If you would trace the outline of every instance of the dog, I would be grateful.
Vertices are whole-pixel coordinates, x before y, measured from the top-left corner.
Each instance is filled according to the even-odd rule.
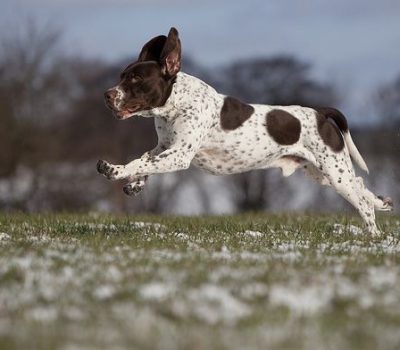
[[[380,233],[375,221],[375,210],[388,211],[393,209],[392,199],[375,195],[364,186],[363,179],[355,175],[351,158],[362,169],[368,173],[367,166],[352,140],[346,119],[341,112],[333,108],[311,108],[299,106],[277,106],[245,103],[233,97],[220,94],[213,88],[197,78],[181,72],[181,44],[178,31],[171,27],[168,36],[161,35],[152,39],[144,45],[136,61],[123,70],[118,84],[105,92],[105,102],[117,119],[123,120],[133,116],[154,117],[158,139],[157,146],[137,159],[125,165],[114,165],[100,159],[97,164],[98,172],[111,180],[129,180],[123,189],[127,195],[137,194],[142,190],[149,175],[187,169],[191,164],[215,175],[224,175],[274,167],[281,168],[283,175],[288,176],[300,168],[321,184],[332,187],[357,209],[365,224],[367,231],[376,236]]]

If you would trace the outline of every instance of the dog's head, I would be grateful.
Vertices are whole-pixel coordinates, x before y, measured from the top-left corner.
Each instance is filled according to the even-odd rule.
[[[178,32],[175,28],[171,28],[167,37],[163,35],[155,37],[145,44],[140,53],[137,61],[129,65],[121,74],[119,84],[108,90],[104,94],[106,104],[113,112],[117,119],[126,119],[140,112],[154,108],[163,106],[171,93],[173,84],[177,73],[179,72],[181,64],[181,44],[179,38]]]

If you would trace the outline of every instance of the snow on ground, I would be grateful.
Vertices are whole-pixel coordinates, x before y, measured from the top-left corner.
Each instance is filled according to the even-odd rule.
[[[4,232],[0,232],[0,241],[7,241],[11,239],[10,235]]]
[[[243,232],[243,235],[255,238],[261,237],[265,234],[264,233],[257,231],[255,231],[247,230]]]
[[[176,287],[168,283],[156,282],[151,282],[153,283],[146,284],[140,287],[139,292],[140,296],[144,299],[151,300],[162,300],[173,295],[176,291]]]
[[[138,260],[138,267],[146,270],[155,277],[151,281],[134,285],[134,289],[143,300],[160,302],[177,298],[174,313],[185,316],[185,307],[197,318],[211,324],[222,322],[234,322],[251,314],[251,306],[246,304],[245,300],[257,295],[265,297],[271,305],[284,306],[296,313],[315,313],[329,307],[335,297],[358,298],[364,308],[375,304],[400,302],[400,293],[395,293],[395,286],[399,287],[399,268],[371,267],[364,278],[365,286],[361,288],[341,276],[342,271],[340,262],[353,258],[350,256],[334,257],[337,261],[335,273],[324,271],[312,277],[307,285],[302,282],[302,276],[292,276],[289,282],[272,284],[257,282],[252,282],[266,272],[265,268],[273,260],[278,258],[288,262],[298,261],[302,256],[301,250],[309,248],[309,242],[281,241],[277,240],[272,248],[267,252],[233,251],[223,245],[220,251],[208,252],[202,249],[198,251],[201,259],[222,260],[227,262],[228,266],[224,265],[218,266],[209,273],[208,280],[194,287],[183,290],[180,285],[187,276],[181,276],[185,272],[159,268],[151,272],[150,267],[141,266],[139,262],[145,258],[155,262],[166,263],[191,259],[192,250],[180,252],[156,249],[141,251],[133,251],[125,246],[116,247],[116,251],[122,252],[130,257],[133,267]],[[37,298],[53,301],[71,286],[81,286],[93,281],[93,276],[102,275],[102,280],[97,282],[91,293],[97,300],[107,300],[120,292],[118,285],[124,278],[124,274],[115,263],[116,258],[106,254],[97,258],[90,249],[83,247],[76,249],[76,241],[66,243],[56,238],[45,235],[27,234],[26,241],[47,246],[42,255],[31,254],[0,259],[0,276],[14,271],[21,275],[24,282],[17,295],[11,287],[0,291],[0,297],[11,307],[16,308],[21,305],[33,303]],[[365,246],[364,242],[358,241],[338,243],[321,243],[316,248],[317,253],[349,252],[355,254],[372,252],[399,253],[400,247],[393,237],[389,236],[385,240]],[[51,309],[33,307],[27,315],[34,319],[53,320],[55,311]],[[75,265],[67,266],[56,274],[50,272],[55,261],[76,261],[83,258],[81,266]],[[239,284],[239,293],[243,298],[233,295],[231,287],[220,282],[230,280]],[[374,290],[388,288],[384,291],[385,297],[375,301]],[[228,265],[240,261],[251,265],[253,267],[233,268]],[[244,231],[245,236],[259,238],[264,234],[257,231]],[[177,239],[189,240],[189,235],[181,232],[174,234]],[[9,241],[12,237],[5,233],[0,233],[0,241]],[[139,222],[137,227],[146,228],[151,224]],[[99,225],[89,225],[93,230],[106,228]],[[158,279],[160,271],[164,271],[166,275]],[[93,265],[89,262],[100,260],[98,265]],[[114,225],[108,225],[107,230],[114,230]],[[161,224],[155,225],[151,227],[162,228]]]
[[[334,224],[334,233],[338,234],[342,234],[346,232],[349,232],[355,236],[364,234],[363,233],[363,230],[359,227],[349,224],[351,225]]]
[[[130,222],[130,225],[134,228],[153,228],[157,230],[164,229],[166,229],[166,226],[159,223],[145,222],[137,221],[135,222]]]
[[[285,306],[289,309],[296,313],[304,314],[307,313],[314,313],[327,307],[333,296],[333,290],[325,285],[312,285],[299,287],[295,285],[284,286],[276,285],[271,287],[269,294],[269,299],[272,304]]]
[[[49,326],[59,322],[92,322],[107,325],[110,319],[147,332],[170,319],[189,324],[193,322],[209,326],[239,327],[244,321],[257,317],[261,319],[277,314],[283,307],[293,319],[330,314],[337,304],[353,305],[349,312],[378,309],[389,314],[400,314],[400,266],[390,263],[400,252],[398,233],[388,234],[383,240],[365,241],[356,226],[335,225],[334,232],[343,237],[347,231],[354,235],[347,240],[323,240],[317,243],[301,237],[293,238],[283,226],[281,237],[273,230],[269,234],[253,230],[237,231],[238,246],[232,246],[228,236],[222,245],[213,235],[202,238],[195,234],[182,230],[169,232],[166,226],[156,223],[133,221],[126,224],[128,229],[133,228],[132,236],[139,237],[149,245],[140,247],[122,242],[130,236],[122,236],[111,248],[96,248],[75,237],[37,232],[28,223],[24,224],[25,236],[14,237],[12,231],[0,233],[0,248],[25,243],[31,244],[33,248],[24,249],[20,248],[10,254],[6,247],[0,257],[0,304],[8,315],[20,314],[25,322],[40,322]],[[115,235],[122,226],[87,222],[74,224],[75,228],[88,228],[95,236],[98,232]],[[13,332],[14,323],[0,315],[0,336]],[[118,332],[110,325],[104,329],[104,338],[118,339]],[[383,262],[368,264],[369,255],[387,257]],[[78,337],[85,337],[83,330],[77,330]],[[270,235],[278,235],[272,240],[268,240]],[[159,240],[163,243],[152,245]]]
[[[192,312],[196,317],[205,322],[212,325],[222,322],[229,324],[235,323],[239,320],[251,314],[251,308],[237,298],[232,295],[229,290],[221,286],[206,283],[195,289],[190,290],[188,294],[188,300],[190,304],[190,308]]]

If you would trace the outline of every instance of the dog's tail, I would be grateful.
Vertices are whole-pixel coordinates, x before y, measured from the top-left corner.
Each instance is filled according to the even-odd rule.
[[[347,147],[352,158],[358,165],[361,169],[369,173],[369,170],[363,158],[356,147],[352,138],[349,130],[347,121],[345,117],[341,112],[336,109],[332,108],[318,108],[318,112],[322,113],[326,118],[333,120],[338,127],[342,133]]]
[[[350,133],[348,129],[346,132],[343,132],[344,139],[347,146],[350,154],[353,159],[358,165],[361,169],[368,173],[369,173],[369,170],[363,158],[359,152],[353,141]]]

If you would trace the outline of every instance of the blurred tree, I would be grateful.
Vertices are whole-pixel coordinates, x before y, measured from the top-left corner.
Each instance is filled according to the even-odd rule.
[[[380,117],[380,122],[387,127],[400,126],[400,74],[396,79],[380,87],[374,95],[373,99],[374,101],[374,105]]]
[[[52,113],[57,112],[68,104],[68,81],[65,77],[60,60],[60,53],[58,48],[61,32],[53,27],[46,26],[41,27],[29,18],[25,25],[21,26],[20,30],[3,39],[0,55],[0,66],[2,93],[6,95],[10,103],[11,113],[15,118],[25,121],[31,119],[37,124],[44,124],[52,118]]]
[[[40,27],[31,19],[27,19],[23,25],[10,32],[9,36],[2,38],[0,54],[0,117],[2,122],[0,126],[0,177],[11,177],[10,183],[16,188],[20,187],[12,177],[22,165],[35,169],[45,160],[50,148],[46,146],[46,141],[49,137],[46,127],[62,106],[68,102],[66,85],[60,68],[55,69],[58,55],[57,45],[60,35],[59,31],[50,26]],[[12,207],[13,195],[7,195],[7,201],[0,197],[0,202],[7,207]],[[25,209],[24,202],[18,194],[14,205],[19,209]],[[31,190],[26,193],[27,198],[32,196],[37,187],[31,185]],[[36,171],[31,183],[37,185],[39,173]],[[24,188],[25,180],[19,184]]]
[[[59,65],[57,45],[61,33],[53,28],[37,26],[34,21],[28,19],[25,25],[18,31],[13,32],[9,37],[4,38],[1,44],[2,48],[0,52],[0,99],[2,120],[5,120],[8,128],[8,141],[2,138],[0,142],[9,142],[13,139],[13,146],[9,148],[9,157],[14,159],[14,169],[17,163],[26,163],[33,167],[40,162],[39,158],[44,159],[50,148],[45,146],[43,136],[46,127],[60,111],[70,100],[68,94],[69,90],[63,75],[63,71]],[[10,171],[1,171],[3,175],[10,174]]]
[[[372,111],[376,112],[379,119],[378,127],[365,131],[360,135],[359,140],[368,155],[371,170],[375,176],[372,180],[377,186],[386,187],[384,190],[391,196],[395,203],[399,203],[400,199],[400,187],[396,185],[400,182],[400,164],[399,160],[400,154],[400,74],[391,81],[379,87],[372,95],[372,102],[370,106]]]
[[[8,100],[2,96],[6,96],[0,87],[0,115],[1,119],[0,136],[0,178],[9,176],[15,172],[21,153],[20,149],[21,145],[21,128],[16,120],[10,112],[11,107]]]
[[[276,105],[328,106],[336,105],[338,99],[334,87],[326,83],[319,82],[312,77],[310,64],[301,61],[291,56],[278,56],[270,58],[252,59],[235,62],[224,69],[224,74],[214,83],[223,93],[237,97],[246,102]],[[232,176],[233,188],[233,195],[238,211],[259,210],[268,208],[268,199],[271,194],[268,187],[268,179],[264,169]]]
[[[311,70],[312,66],[308,63],[303,62],[292,56],[277,56],[270,58],[264,58],[243,60],[234,63],[225,68],[224,73],[223,81],[217,84],[224,93],[240,98],[249,103],[256,103],[282,105],[286,105],[297,104],[305,106],[320,106],[332,104],[337,102],[337,95],[333,86],[318,81],[313,78]]]

